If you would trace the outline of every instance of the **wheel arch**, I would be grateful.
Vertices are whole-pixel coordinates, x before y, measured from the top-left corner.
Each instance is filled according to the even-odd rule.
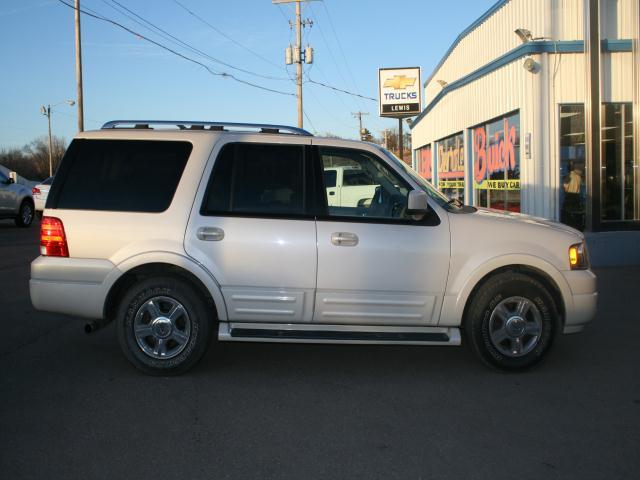
[[[470,292],[465,302],[462,317],[462,323],[466,319],[468,310],[478,290],[491,278],[506,272],[516,272],[525,274],[532,277],[543,285],[552,297],[563,325],[566,312],[565,303],[560,289],[554,280],[545,272],[535,267],[529,265],[517,264],[503,266],[491,271],[482,277],[474,286]]]
[[[24,195],[20,200],[19,205],[26,201],[32,205],[34,207],[35,207],[35,203],[33,197],[30,195]]]
[[[193,261],[180,255],[161,252],[162,255],[147,254],[129,259],[122,263],[114,270],[120,273],[117,278],[111,281],[111,285],[105,298],[103,309],[103,317],[109,320],[114,319],[120,299],[130,286],[144,279],[156,276],[170,276],[180,278],[189,284],[211,304],[218,320],[226,320],[226,308],[222,294],[216,281],[212,276]]]
[[[515,271],[530,275],[545,286],[553,298],[563,323],[568,312],[573,309],[571,290],[566,280],[560,271],[552,265],[544,260],[536,257],[509,256],[495,258],[476,268],[472,273],[467,275],[467,279],[457,291],[457,294],[450,294],[445,296],[440,323],[442,325],[462,325],[466,315],[468,307],[479,287],[490,278],[506,271]],[[460,271],[459,278],[466,273]]]

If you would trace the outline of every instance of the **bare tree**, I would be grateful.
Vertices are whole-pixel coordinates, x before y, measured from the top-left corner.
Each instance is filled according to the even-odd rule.
[[[47,136],[37,138],[23,148],[26,156],[35,170],[37,178],[45,178],[49,176],[49,146]],[[63,138],[54,136],[52,139],[52,166],[53,172],[55,172],[66,150],[66,144]]]
[[[400,158],[406,163],[410,165],[411,163],[411,138],[409,133],[403,133],[403,150],[404,150],[400,156],[398,137],[399,137],[397,127],[392,129],[388,129],[386,133],[386,143],[385,140],[385,131],[381,132],[381,137],[376,139],[375,142],[384,145],[386,144],[386,148]]]
[[[41,180],[49,176],[49,150],[48,137],[45,136],[37,138],[30,143],[21,148],[0,149],[0,164],[10,170],[15,171],[22,177],[32,180]],[[66,150],[66,143],[64,139],[60,137],[52,137],[52,160],[53,171],[55,172]]]
[[[340,139],[343,138],[338,135],[328,131],[320,135],[321,137],[332,138]]]

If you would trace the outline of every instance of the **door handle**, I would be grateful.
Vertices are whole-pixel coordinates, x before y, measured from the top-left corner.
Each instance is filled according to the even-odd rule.
[[[353,233],[347,232],[334,232],[331,236],[331,241],[333,245],[340,246],[356,246],[359,240],[357,235]]]
[[[200,227],[197,231],[196,235],[199,240],[208,241],[221,241],[224,237],[224,230],[220,228],[216,227]]]

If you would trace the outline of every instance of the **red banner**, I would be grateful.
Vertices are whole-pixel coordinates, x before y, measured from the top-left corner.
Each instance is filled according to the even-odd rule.
[[[427,146],[419,149],[418,166],[418,172],[421,176],[427,180],[431,181],[433,177],[432,166],[432,157],[431,146]]]

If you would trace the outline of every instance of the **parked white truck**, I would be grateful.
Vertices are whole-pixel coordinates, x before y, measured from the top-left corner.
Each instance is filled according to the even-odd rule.
[[[324,173],[324,178],[327,195],[328,207],[356,207],[369,206],[378,186],[379,186],[367,171],[354,166],[347,166],[327,167],[325,164]]]

